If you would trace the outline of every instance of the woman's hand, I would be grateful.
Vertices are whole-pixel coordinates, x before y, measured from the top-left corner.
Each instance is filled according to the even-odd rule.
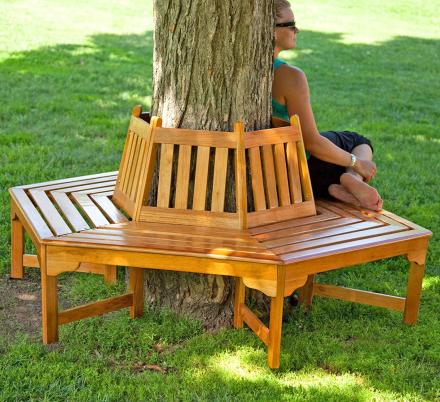
[[[360,174],[364,179],[364,181],[368,182],[373,179],[373,178],[376,174],[377,170],[376,165],[375,163],[369,160],[357,159],[356,164],[352,169],[356,172]]]

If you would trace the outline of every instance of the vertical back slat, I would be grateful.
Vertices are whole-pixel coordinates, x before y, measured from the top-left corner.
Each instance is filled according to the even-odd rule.
[[[128,158],[129,153],[133,140],[133,135],[134,137],[133,131],[129,130],[125,143],[123,153],[120,164],[119,171],[117,186],[121,189],[124,188],[127,177],[127,169],[129,161],[129,156]]]
[[[218,212],[222,212],[224,209],[224,205],[226,182],[226,176],[228,156],[228,148],[216,148],[215,156],[214,169],[213,187],[212,192],[211,211]]]
[[[179,151],[176,191],[175,208],[187,209],[188,201],[188,197],[189,177],[190,173],[191,151],[191,145],[181,145]]]
[[[269,208],[279,207],[278,201],[278,197],[277,193],[273,154],[271,145],[266,145],[262,147],[261,146],[263,155],[263,165],[267,199]]]
[[[303,195],[303,199],[306,201],[312,201],[314,200],[312,188],[310,178],[307,161],[304,144],[302,139],[296,143],[297,148],[298,152],[301,182],[302,189]],[[291,116],[291,126],[297,126],[301,133],[301,128],[299,118],[297,115]]]
[[[129,159],[133,162],[130,165],[130,169],[128,177],[126,193],[128,195],[130,195],[132,190],[134,179],[136,172],[139,153],[139,146],[141,139],[140,137],[136,135],[134,140],[133,143],[132,151]]]
[[[301,182],[299,172],[298,156],[297,151],[296,143],[289,142],[286,147],[286,151],[288,171],[290,187],[291,199],[294,203],[302,203],[302,197]]]
[[[210,151],[209,147],[198,146],[197,149],[197,153],[196,168],[194,188],[193,205],[193,209],[201,211],[205,210],[206,196],[207,183]]]
[[[290,205],[290,199],[288,179],[287,175],[285,151],[284,144],[280,143],[274,145],[275,165],[277,184],[279,199],[281,206]]]
[[[297,144],[296,143],[299,157],[299,167],[300,167],[299,171],[301,179],[301,184],[303,195],[304,201],[308,201],[313,199],[313,195],[312,191],[307,162],[305,154],[305,149],[302,141],[298,141]]]
[[[244,230],[247,226],[247,199],[246,176],[246,161],[245,156],[244,133],[244,124],[241,122],[237,122],[234,127],[234,131],[237,137],[237,148],[235,151],[235,172],[236,194],[236,208],[239,218],[239,228]]]
[[[251,174],[252,185],[254,204],[255,210],[266,210],[266,205],[264,187],[262,169],[261,162],[260,147],[254,147],[249,149],[249,158]]]
[[[139,188],[134,201],[135,205],[134,208],[133,219],[138,220],[140,215],[141,209],[150,192],[152,179],[154,171],[154,167],[156,162],[157,146],[153,142],[154,131],[156,127],[160,127],[162,123],[161,117],[152,117],[148,129],[147,137],[145,148],[145,162],[146,166],[142,167],[139,182]]]
[[[169,206],[170,193],[173,158],[174,144],[162,144],[161,149],[159,175],[158,191],[157,196],[157,207],[168,208]]]
[[[140,140],[138,146],[139,149],[136,163],[134,163],[137,167],[137,168],[134,175],[132,186],[130,194],[130,199],[133,200],[137,197],[136,196],[139,184],[139,178],[141,170],[145,167],[141,166],[143,161],[145,160],[146,142],[145,138],[140,138]]]
[[[127,193],[127,189],[129,184],[129,180],[130,174],[132,167],[132,161],[133,151],[135,148],[135,144],[137,137],[134,132],[132,135],[132,139],[129,144],[129,147],[127,151],[127,156],[126,161],[127,159],[127,164],[126,169],[124,173],[124,179],[122,189],[123,193]]]

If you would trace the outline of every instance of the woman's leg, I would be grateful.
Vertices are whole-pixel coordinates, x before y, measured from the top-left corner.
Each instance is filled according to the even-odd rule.
[[[342,201],[347,202],[367,208],[379,211],[384,203],[376,189],[364,182],[362,176],[357,173],[351,168],[347,168],[345,173],[340,176],[340,185],[336,184],[329,186],[329,194]],[[360,159],[372,160],[372,150],[370,146],[366,144],[361,144],[352,149],[352,153]]]

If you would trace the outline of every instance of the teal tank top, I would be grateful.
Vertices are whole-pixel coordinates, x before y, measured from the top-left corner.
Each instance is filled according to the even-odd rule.
[[[290,117],[288,113],[286,105],[281,104],[274,99],[272,97],[272,112],[273,116],[280,118],[287,121],[290,121]],[[282,65],[287,63],[275,57],[274,62],[274,71]],[[307,151],[306,152],[306,156],[308,160],[311,154]]]
[[[272,97],[272,110],[273,116],[284,120],[289,121],[290,117],[289,117],[286,105],[281,104],[274,99]],[[287,63],[275,57],[274,62],[274,70],[278,69],[280,66]]]

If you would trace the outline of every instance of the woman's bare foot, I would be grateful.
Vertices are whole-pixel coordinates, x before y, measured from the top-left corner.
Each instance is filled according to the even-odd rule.
[[[340,181],[343,187],[357,199],[362,207],[378,211],[382,209],[383,201],[380,196],[376,189],[364,182],[349,173],[345,173],[341,175]]]
[[[353,195],[349,192],[347,191],[345,187],[339,184],[333,184],[329,186],[328,191],[331,196],[341,201],[352,204],[357,206],[361,205],[358,199]]]

